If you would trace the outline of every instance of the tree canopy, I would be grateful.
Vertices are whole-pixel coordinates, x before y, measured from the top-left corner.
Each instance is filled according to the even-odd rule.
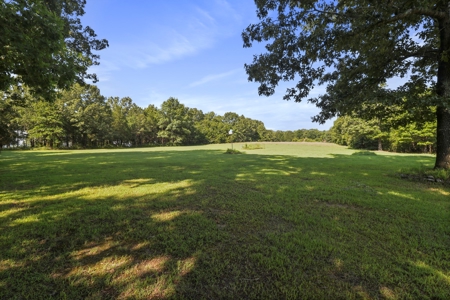
[[[273,94],[279,82],[297,80],[296,85],[286,91],[284,99],[298,101],[307,98],[314,87],[318,85],[325,85],[327,92],[316,97],[311,97],[307,100],[322,110],[313,120],[322,123],[326,120],[339,115],[358,114],[362,117],[372,118],[370,110],[362,110],[366,104],[383,108],[395,104],[411,111],[425,107],[435,106],[437,123],[437,145],[436,168],[450,168],[450,58],[450,15],[448,11],[448,1],[420,1],[416,0],[384,1],[358,0],[339,1],[319,0],[294,1],[290,0],[255,0],[259,23],[249,25],[243,33],[244,47],[251,47],[254,42],[266,41],[267,53],[255,56],[252,64],[245,65],[249,80],[260,82],[259,94],[268,96]],[[386,84],[390,78],[404,77],[406,82],[397,87],[389,88]],[[428,91],[427,96],[422,96]]]
[[[107,40],[98,39],[93,29],[88,26],[84,27],[81,23],[80,18],[84,13],[85,0],[12,0],[0,2],[0,91],[7,91],[10,87],[26,84],[33,93],[43,96],[54,96],[55,89],[62,89],[67,88],[75,82],[82,83],[87,79],[96,82],[97,78],[95,74],[89,74],[87,71],[90,66],[98,64],[99,56],[92,51],[101,50],[108,46]]]

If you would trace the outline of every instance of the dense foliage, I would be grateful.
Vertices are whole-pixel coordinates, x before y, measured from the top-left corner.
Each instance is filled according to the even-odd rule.
[[[382,150],[396,152],[412,152],[435,153],[436,149],[436,122],[431,121],[423,123],[415,122],[409,123],[403,126],[392,127],[386,126],[386,123],[375,119],[368,121],[355,117],[348,116],[338,117],[330,131],[332,137],[332,141],[338,144],[347,146],[357,149]]]
[[[383,150],[398,152],[419,152],[436,153],[437,144],[436,131],[437,124],[434,116],[436,112],[436,108],[431,106],[418,109],[405,110],[403,106],[399,105],[392,105],[388,107],[372,104],[365,104],[358,111],[338,118],[330,130],[330,134],[333,142],[342,145],[346,145],[356,149]],[[408,102],[409,100],[405,98],[402,102]]]
[[[88,67],[98,64],[99,56],[93,51],[101,50],[108,46],[107,40],[98,40],[93,28],[82,26],[80,18],[84,13],[85,0],[12,0],[0,2],[0,91],[9,91],[11,86],[20,86],[25,84],[36,94],[48,97],[54,96],[56,89],[67,88],[75,82],[82,83],[86,79],[97,81],[96,75],[87,73]]]
[[[324,94],[307,99],[322,110],[314,119],[319,123],[336,116],[359,114],[364,114],[363,118],[372,118],[371,110],[365,110],[365,105],[379,105],[384,108],[393,105],[402,105],[405,110],[435,106],[436,136],[436,159],[435,168],[450,168],[450,62],[449,58],[450,46],[450,18],[448,1],[418,1],[414,0],[384,1],[311,0],[305,1],[275,0],[256,0],[258,23],[249,25],[243,33],[244,47],[251,47],[254,42],[267,42],[266,48],[267,52],[254,57],[253,63],[245,66],[250,80],[260,82],[259,91],[260,95],[272,95],[280,81],[297,80],[297,84],[286,91],[284,99],[299,101],[308,97],[313,88],[318,85],[323,85],[325,90]],[[397,87],[390,87],[386,85],[390,78],[404,77],[406,82]],[[420,97],[426,91],[430,91],[427,95]],[[405,96],[409,101],[404,102]]]

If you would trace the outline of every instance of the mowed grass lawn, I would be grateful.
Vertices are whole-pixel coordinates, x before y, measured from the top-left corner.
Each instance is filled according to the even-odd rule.
[[[404,155],[375,152],[368,155],[331,144],[281,144],[265,144],[265,149],[249,150],[240,156],[223,154],[230,145],[112,150],[58,151],[2,151],[0,157],[0,299],[450,299],[450,187],[441,184],[404,180],[398,174],[400,169],[433,166],[434,158],[428,155]],[[240,150],[242,145],[234,144]]]

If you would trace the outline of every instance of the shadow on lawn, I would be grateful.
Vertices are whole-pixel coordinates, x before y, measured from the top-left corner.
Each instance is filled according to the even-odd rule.
[[[221,151],[198,150],[185,152],[164,150],[148,152],[87,153],[44,155],[26,152],[15,160],[1,162],[5,175],[1,175],[0,212],[1,245],[7,251],[0,251],[0,299],[141,299],[162,298],[213,299],[338,298],[401,298],[406,295],[446,298],[450,285],[450,266],[445,261],[448,243],[437,241],[449,233],[444,211],[435,221],[440,227],[433,231],[434,222],[420,220],[421,205],[442,205],[446,200],[424,185],[421,192],[438,200],[425,203],[411,201],[402,194],[389,193],[395,186],[405,183],[390,173],[390,166],[399,164],[431,162],[422,156],[336,156],[332,158],[308,158],[255,155],[227,156]],[[406,240],[407,248],[400,247],[402,238]]]

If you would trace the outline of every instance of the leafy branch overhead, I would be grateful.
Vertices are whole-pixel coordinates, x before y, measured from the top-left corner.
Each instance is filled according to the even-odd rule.
[[[75,82],[82,83],[86,80],[97,81],[97,76],[87,71],[90,66],[98,64],[99,56],[93,52],[108,47],[108,40],[98,39],[93,29],[88,26],[84,27],[81,23],[80,18],[84,13],[85,0],[34,0],[30,1],[12,0],[0,3],[0,90],[6,91],[12,86],[26,84],[36,94],[43,96],[54,96],[55,89],[62,89],[67,88]]]
[[[346,5],[347,1],[332,2],[326,1],[300,1],[294,6],[292,1],[257,1],[260,23],[248,26],[243,34],[244,46],[251,47],[254,41],[271,41],[266,47],[269,52],[255,57],[253,63],[245,66],[250,80],[260,81],[259,94],[269,96],[275,92],[275,88],[281,80],[292,80],[299,78],[295,87],[287,90],[284,100],[302,101],[316,85],[327,84],[327,94],[308,100],[319,105],[323,110],[314,120],[321,122],[337,114],[353,110],[362,99],[367,99],[367,91],[377,97],[381,86],[390,78],[407,75],[409,71],[422,75],[413,78],[398,91],[406,91],[410,87],[424,91],[434,79],[438,55],[438,43],[432,19],[425,16],[432,15],[442,16],[441,12],[423,9],[403,8],[404,13],[399,13],[399,7],[375,2],[371,6],[360,4]],[[275,20],[269,10],[277,10],[278,15]],[[423,31],[415,32],[418,25],[423,26]],[[336,103],[336,99],[340,99],[346,103]]]

